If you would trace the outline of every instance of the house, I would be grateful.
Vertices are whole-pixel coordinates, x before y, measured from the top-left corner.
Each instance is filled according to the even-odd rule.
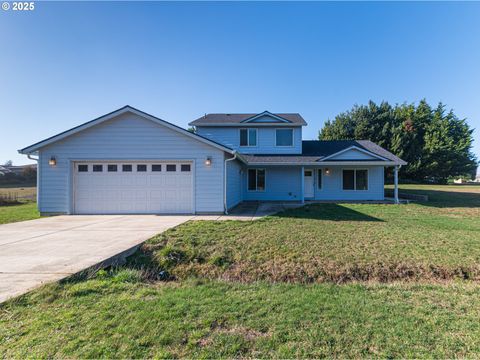
[[[334,200],[384,200],[384,172],[386,167],[394,167],[396,175],[404,161],[370,141],[302,141],[302,128],[308,124],[299,114],[274,114],[266,111],[259,114],[208,114],[190,123],[197,131],[193,133],[128,105],[117,110],[20,150],[19,152],[38,159],[38,207],[42,214],[118,214],[151,213],[221,213],[246,200],[277,201]]]

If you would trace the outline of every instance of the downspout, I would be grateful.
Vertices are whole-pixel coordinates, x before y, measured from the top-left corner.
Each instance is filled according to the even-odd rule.
[[[233,158],[225,159],[224,164],[224,214],[228,214],[227,201],[227,162],[237,159],[237,153],[235,150],[233,154],[235,156],[231,157]]]
[[[37,193],[36,195],[37,207],[39,206],[39,196],[40,192],[39,185],[40,169],[39,158],[35,158],[33,157],[29,154],[27,154],[27,158],[31,160],[33,160],[37,162],[37,177],[36,181]]]

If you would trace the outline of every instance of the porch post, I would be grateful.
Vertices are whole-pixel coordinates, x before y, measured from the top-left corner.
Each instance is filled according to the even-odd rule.
[[[304,168],[302,165],[300,169],[301,173],[301,195],[300,193],[301,198],[301,202],[303,205],[305,201],[304,190]]]
[[[397,164],[394,168],[394,200],[395,204],[399,204],[398,187],[398,172],[399,168]]]

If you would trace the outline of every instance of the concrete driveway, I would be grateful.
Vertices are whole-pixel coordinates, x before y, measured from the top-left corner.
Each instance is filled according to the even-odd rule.
[[[0,225],[0,303],[11,297],[22,294],[44,283],[61,279],[102,262],[137,246],[151,237],[195,217],[193,216],[117,215],[92,215],[84,216],[59,216],[8,224]]]

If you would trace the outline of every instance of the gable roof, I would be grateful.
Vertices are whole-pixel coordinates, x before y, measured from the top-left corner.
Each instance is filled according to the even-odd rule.
[[[61,140],[72,135],[112,119],[118,116],[129,112],[137,115],[149,120],[202,142],[217,148],[231,154],[235,153],[234,150],[214,141],[184,129],[178,126],[161,119],[137,109],[128,105],[126,106],[87,122],[41,141],[19,150],[17,151],[22,154],[30,154],[45,146]]]
[[[322,161],[332,157],[351,148],[356,148],[372,154],[377,157],[380,157],[379,160],[385,159],[385,160],[397,163],[399,165],[406,165],[407,163],[387,150],[368,140],[337,140],[327,141],[312,140],[308,141],[302,141],[302,155],[307,156],[317,156],[321,157]]]
[[[215,113],[207,114],[189,123],[190,126],[249,126],[253,125],[258,126],[306,126],[307,124],[301,115],[297,113],[272,113],[266,111],[257,114],[253,113]],[[262,116],[270,116],[273,118],[278,120],[278,122],[254,122],[253,124],[250,122]]]
[[[291,155],[271,154],[241,154],[245,161],[250,165],[323,165],[338,164],[353,165],[357,164],[366,165],[383,165],[387,166],[398,165],[406,165],[406,162],[371,141],[365,140],[322,141],[316,140],[311,140],[307,141],[302,141],[302,154]],[[350,149],[354,149],[372,155],[373,159],[351,160],[346,159],[340,160],[331,159],[331,158]]]

